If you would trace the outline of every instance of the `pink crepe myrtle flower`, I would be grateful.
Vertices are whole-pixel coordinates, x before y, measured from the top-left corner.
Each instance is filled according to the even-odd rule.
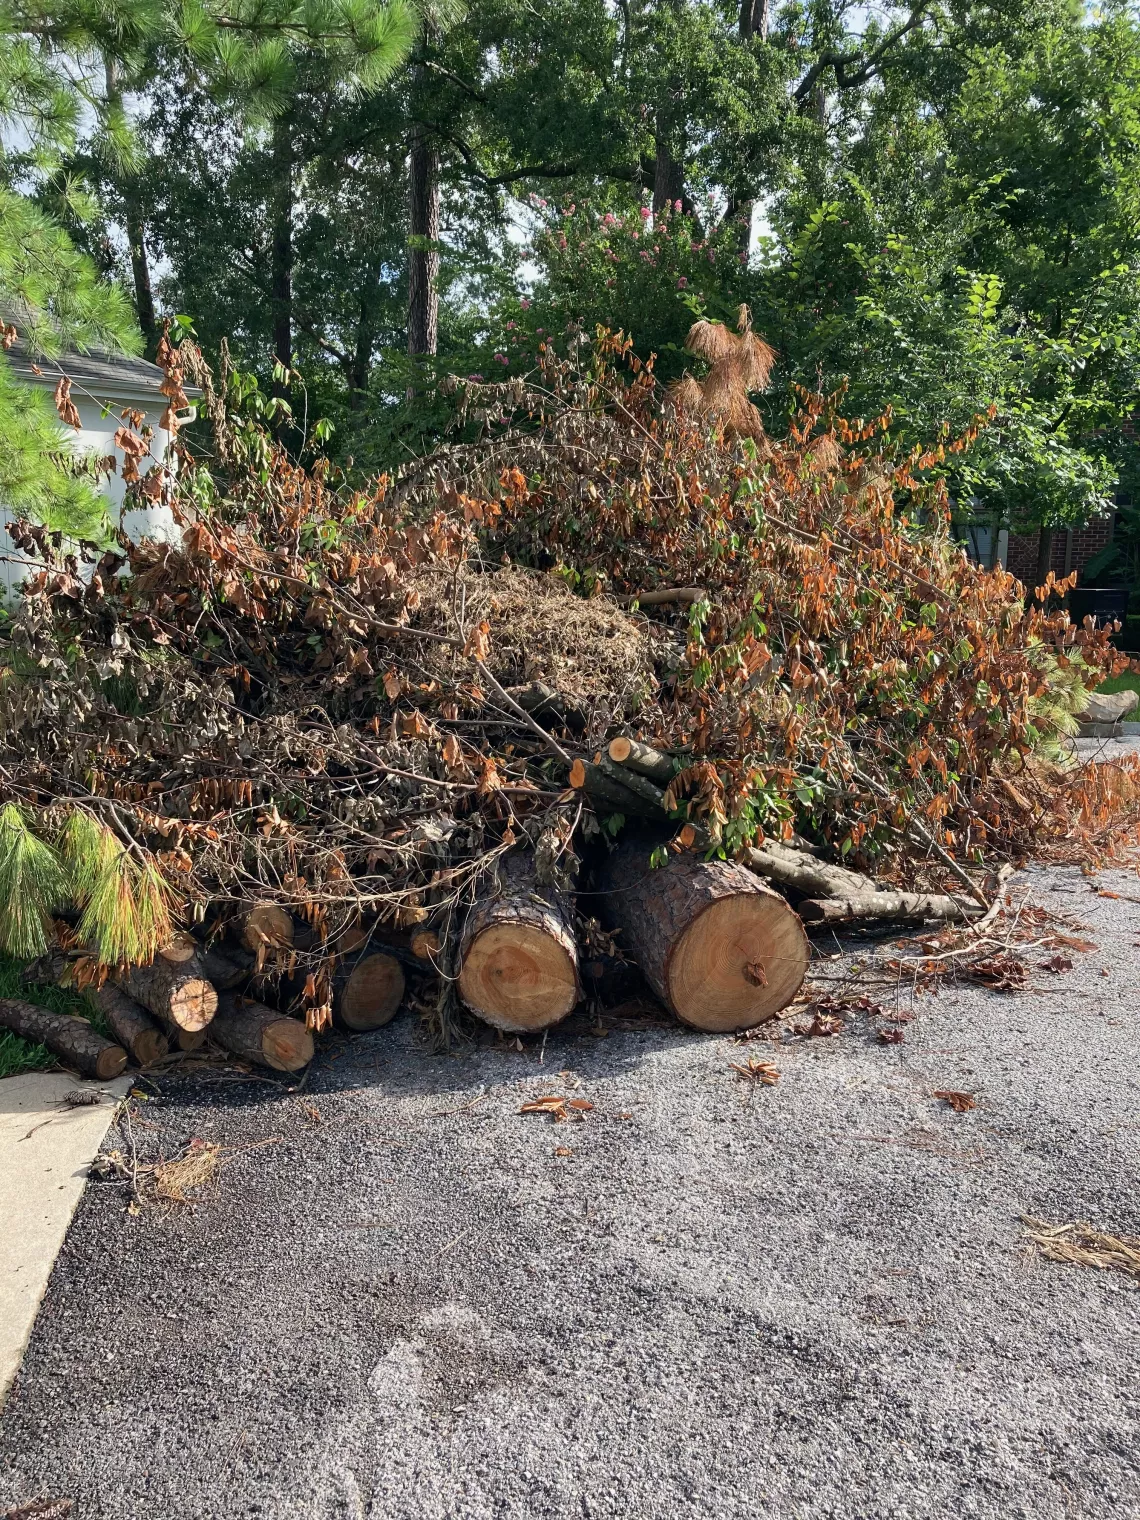
[[[679,198],[673,202],[673,209],[677,212],[682,212],[682,202]]]
[[[652,213],[650,208],[646,206],[641,206],[639,213],[643,220],[648,220]]]
[[[497,352],[494,356],[494,360],[504,365],[508,365],[509,361],[506,355]]]
[[[620,225],[619,220],[612,212],[606,212],[602,220],[603,225],[608,227]]]
[[[520,307],[524,310],[528,310],[532,304],[530,300],[526,298],[522,298],[520,301]]]
[[[506,327],[508,331],[514,330],[516,325],[513,319],[506,322]]]
[[[677,279],[677,288],[682,290],[687,288],[688,282],[687,277],[682,276]]]

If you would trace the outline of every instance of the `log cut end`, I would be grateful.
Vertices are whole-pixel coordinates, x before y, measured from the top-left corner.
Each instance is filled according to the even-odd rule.
[[[715,901],[688,925],[669,957],[667,976],[670,1001],[679,1018],[693,1026],[713,1033],[751,1028],[776,1015],[794,996],[807,973],[808,945],[798,917],[782,899],[766,893],[745,892]]]
[[[205,1029],[216,1013],[218,1002],[217,993],[212,983],[204,978],[188,977],[170,993],[170,1017],[172,1022],[187,1033],[196,1033]]]
[[[250,951],[256,953],[262,945],[280,948],[291,946],[294,941],[294,925],[290,914],[278,905],[270,903],[261,903],[247,912],[241,921],[241,943]]]
[[[460,995],[466,1005],[487,1022],[507,1032],[523,1032],[545,1028],[569,1014],[579,998],[576,962],[565,945],[548,931],[526,923],[494,922],[474,936],[465,954],[459,982]]]
[[[383,952],[363,956],[339,990],[336,1002],[336,1014],[343,1025],[352,1032],[363,1032],[384,1026],[394,1017],[402,1001],[405,990],[405,979],[399,960]]]
[[[98,1080],[105,1081],[110,1080],[120,1075],[126,1067],[128,1059],[127,1051],[116,1045],[110,1045],[99,1052],[95,1062],[94,1076]]]

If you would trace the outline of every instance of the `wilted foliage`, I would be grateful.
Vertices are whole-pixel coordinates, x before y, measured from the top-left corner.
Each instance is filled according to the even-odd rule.
[[[892,461],[874,452],[878,426],[845,421],[827,399],[809,394],[789,438],[759,448],[736,427],[673,408],[622,339],[605,334],[563,361],[546,352],[535,376],[496,387],[457,381],[461,414],[480,436],[362,489],[288,459],[263,430],[230,412],[228,376],[215,383],[193,349],[167,354],[175,391],[186,367],[203,386],[215,436],[210,464],[186,451],[176,483],[151,476],[137,490],[171,492],[184,529],[181,545],[144,543],[101,558],[87,582],[47,538],[18,532],[44,559],[10,632],[3,798],[20,808],[104,810],[112,839],[70,822],[76,891],[104,957],[129,959],[162,922],[163,891],[144,863],[153,862],[196,918],[269,897],[308,917],[321,941],[367,912],[406,923],[462,898],[486,863],[525,832],[554,860],[571,853],[586,799],[567,784],[572,768],[621,727],[677,753],[686,763],[669,792],[678,826],[695,822],[728,854],[767,834],[799,831],[900,878],[921,875],[937,858],[967,866],[1032,843],[1031,820],[1004,801],[998,778],[1039,789],[1026,764],[1048,727],[1050,671],[1100,672],[1114,659],[1105,640],[1045,614],[1010,576],[971,567],[949,537],[937,463],[970,441],[943,439],[927,454]],[[739,335],[706,332],[695,340],[753,384],[769,359],[745,320]],[[639,593],[695,587],[686,604],[638,609]],[[523,682],[548,687],[546,706],[522,708]]]

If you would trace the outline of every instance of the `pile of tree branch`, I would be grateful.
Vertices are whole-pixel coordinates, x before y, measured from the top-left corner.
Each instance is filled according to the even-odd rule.
[[[532,383],[461,384],[465,436],[402,475],[355,485],[320,460],[304,467],[235,406],[231,375],[213,375],[194,348],[162,349],[175,411],[186,371],[204,391],[210,446],[183,444],[178,471],[155,470],[131,489],[172,500],[183,539],[83,551],[25,523],[11,529],[19,551],[41,561],[2,639],[6,722],[0,745],[0,942],[12,954],[66,953],[60,972],[96,988],[106,1020],[132,1058],[213,1035],[235,1055],[292,1071],[309,1056],[309,1030],[377,1028],[406,998],[444,1028],[457,1000],[504,1031],[539,1029],[624,982],[631,962],[673,1012],[701,1028],[748,1028],[794,997],[808,961],[802,925],[968,919],[987,910],[991,877],[1003,862],[1060,838],[1094,837],[1140,795],[1136,777],[1122,766],[1110,803],[1067,818],[1055,799],[1072,781],[1033,757],[1073,726],[1069,708],[1115,659],[1104,634],[1074,628],[1004,574],[971,567],[949,536],[937,461],[961,439],[899,462],[874,453],[875,426],[845,422],[825,398],[809,395],[787,440],[756,439],[729,425],[729,411],[667,398],[622,341],[607,337],[562,361],[548,354]]]

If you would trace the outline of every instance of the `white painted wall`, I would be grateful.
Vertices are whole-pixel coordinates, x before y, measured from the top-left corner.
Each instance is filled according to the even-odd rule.
[[[122,507],[126,488],[121,477],[123,455],[113,444],[114,433],[124,424],[120,413],[129,407],[143,413],[144,423],[154,429],[148,456],[138,462],[140,475],[164,460],[170,441],[169,434],[158,426],[166,404],[165,398],[154,394],[102,398],[102,404],[75,391],[71,392],[83,425],[79,431],[69,430],[77,453],[116,457],[118,470],[102,483],[102,489],[113,526],[121,526],[134,542],[144,537],[175,543],[182,536],[169,505],[159,503],[123,512]],[[35,563],[18,554],[5,528],[16,516],[0,504],[0,601],[10,605],[18,594],[17,587],[28,572],[23,566]],[[108,408],[106,417],[102,414],[104,406]]]

